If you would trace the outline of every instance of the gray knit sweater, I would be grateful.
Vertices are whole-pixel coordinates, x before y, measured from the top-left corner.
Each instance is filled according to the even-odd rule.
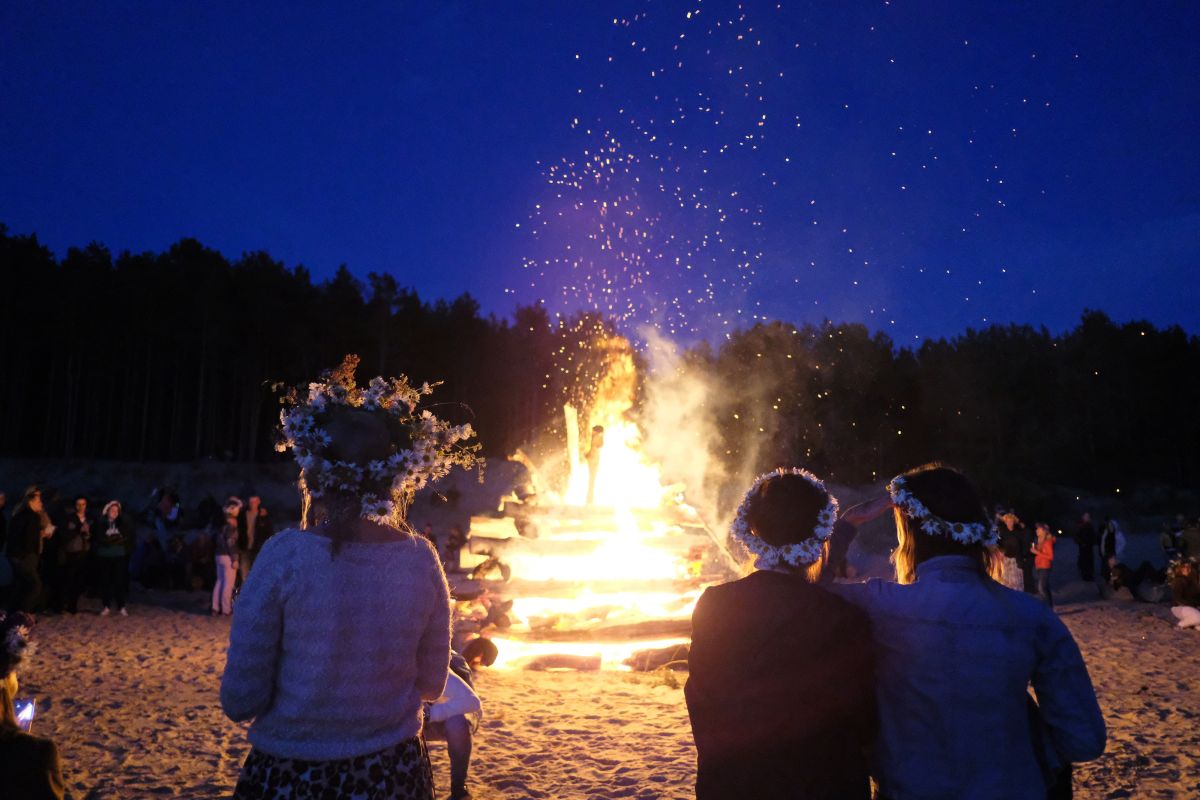
[[[424,537],[399,537],[391,542],[345,542],[333,558],[329,538],[290,529],[266,542],[236,603],[220,695],[223,709],[234,722],[254,718],[248,734],[253,747],[275,756],[308,760],[342,759],[372,753],[415,736],[419,732],[421,699],[435,700],[444,690],[448,670],[450,633],[448,588],[438,557]]]

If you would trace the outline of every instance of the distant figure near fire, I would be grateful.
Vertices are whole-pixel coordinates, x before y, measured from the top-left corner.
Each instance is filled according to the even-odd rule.
[[[588,487],[586,503],[590,506],[594,504],[595,487],[600,463],[600,457],[604,444],[604,427],[596,424],[592,429],[591,438],[586,458],[588,469]]]

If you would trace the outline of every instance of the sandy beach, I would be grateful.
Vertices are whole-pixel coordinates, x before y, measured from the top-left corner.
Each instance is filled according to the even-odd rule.
[[[228,797],[248,748],[243,726],[229,722],[220,711],[217,695],[229,622],[208,617],[202,593],[137,593],[128,618],[96,616],[93,600],[80,615],[45,617],[39,625],[40,650],[21,690],[39,701],[35,731],[59,743],[70,788],[76,798]],[[472,766],[472,787],[475,798],[685,798],[693,796],[694,756],[682,690],[660,675],[483,671],[477,680],[487,710]],[[1167,608],[1118,600],[1061,604],[1059,611],[1079,641],[1091,671],[1109,727],[1109,746],[1102,759],[1077,767],[1077,798],[1193,798],[1200,795],[1200,659],[1200,631],[1173,629]],[[430,745],[440,796],[446,796],[448,767],[443,744]],[[1063,587],[1063,599],[1081,599],[1090,586]]]

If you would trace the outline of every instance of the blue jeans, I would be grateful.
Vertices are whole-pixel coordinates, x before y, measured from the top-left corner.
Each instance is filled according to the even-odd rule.
[[[1049,607],[1053,608],[1053,603],[1050,585],[1050,569],[1036,569],[1036,588],[1039,598],[1045,602]]]

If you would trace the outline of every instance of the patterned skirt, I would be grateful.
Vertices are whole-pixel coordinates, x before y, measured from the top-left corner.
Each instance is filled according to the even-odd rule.
[[[418,736],[381,751],[353,758],[327,761],[309,761],[276,757],[252,748],[244,764],[233,796],[234,800],[379,800],[433,800],[432,772],[424,741]]]
[[[1024,576],[1020,566],[1016,559],[1008,557],[1003,557],[1002,566],[1002,574],[1000,582],[1009,587],[1018,591],[1024,591]]]

